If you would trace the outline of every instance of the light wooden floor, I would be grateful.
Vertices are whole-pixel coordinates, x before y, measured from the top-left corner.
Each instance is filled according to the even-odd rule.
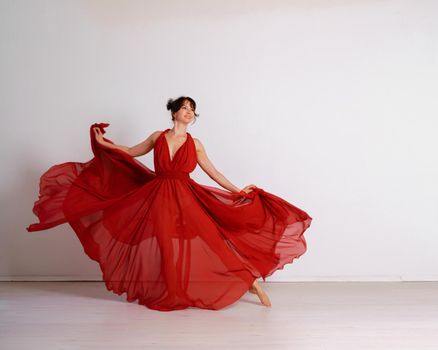
[[[194,309],[168,312],[153,311],[135,303],[127,303],[123,297],[107,291],[102,282],[0,282],[0,350],[53,349],[209,349],[343,349],[354,350],[367,349],[404,350],[438,349],[438,282],[347,282],[259,283],[268,293],[273,304],[272,309],[262,306],[255,295],[248,293],[236,303],[218,311]]]

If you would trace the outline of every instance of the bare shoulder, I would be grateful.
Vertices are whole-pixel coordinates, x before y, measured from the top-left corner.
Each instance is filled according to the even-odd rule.
[[[195,150],[199,152],[204,150],[204,148],[202,142],[197,138],[193,138],[194,143],[196,148],[197,149]]]
[[[155,130],[157,131],[152,132],[148,138],[152,140],[153,143],[155,143],[155,142],[159,136],[160,136],[163,131],[161,130]]]

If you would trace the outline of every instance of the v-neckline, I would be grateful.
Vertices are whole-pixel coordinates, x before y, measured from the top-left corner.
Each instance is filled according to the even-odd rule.
[[[165,140],[168,156],[170,162],[172,163],[174,160],[177,154],[180,150],[183,146],[184,147],[188,140],[190,134],[187,131],[186,134],[187,134],[186,139],[182,145],[176,150],[173,156],[173,158],[171,158],[171,153],[170,155],[171,149],[170,151],[170,146],[165,135],[170,129],[166,129],[163,133],[163,136]]]

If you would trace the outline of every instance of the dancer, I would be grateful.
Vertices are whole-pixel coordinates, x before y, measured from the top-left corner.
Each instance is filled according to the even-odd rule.
[[[231,183],[210,161],[200,140],[191,136],[186,128],[197,118],[195,101],[186,95],[173,100],[169,99],[166,107],[171,113],[173,127],[162,131],[155,131],[142,142],[132,147],[118,145],[103,136],[108,123],[93,124],[90,128],[91,147],[95,156],[87,163],[69,162],[53,166],[41,176],[39,199],[35,202],[33,211],[40,221],[27,227],[28,231],[43,230],[68,222],[80,240],[86,254],[98,263],[107,289],[119,295],[126,293],[128,302],[135,301],[153,310],[170,311],[192,307],[217,310],[236,302],[247,291],[256,294],[264,306],[272,306],[269,297],[257,282],[257,278],[265,279],[306,252],[306,242],[303,234],[313,220],[307,213],[283,199],[252,184],[240,189]],[[222,189],[197,183],[189,176],[198,164]],[[152,151],[154,155],[154,172],[134,158]]]

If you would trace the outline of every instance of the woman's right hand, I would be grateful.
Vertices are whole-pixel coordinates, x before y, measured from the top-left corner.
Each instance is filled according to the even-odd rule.
[[[101,131],[99,127],[94,127],[93,129],[95,136],[97,142],[101,144],[104,140],[103,139],[103,133],[102,135]]]

